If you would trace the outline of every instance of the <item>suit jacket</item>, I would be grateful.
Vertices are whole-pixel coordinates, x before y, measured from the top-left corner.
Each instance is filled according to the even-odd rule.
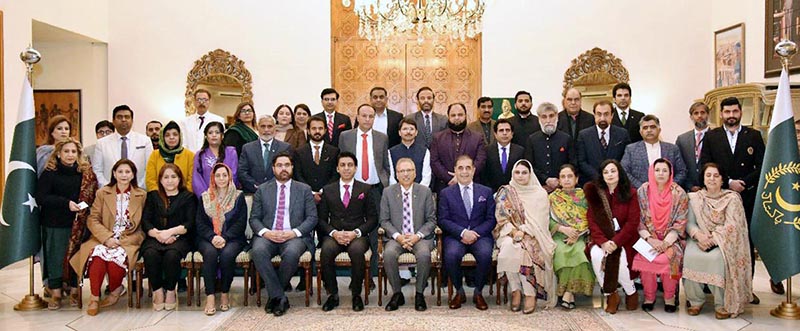
[[[615,159],[619,161],[622,159],[626,147],[630,142],[627,131],[623,128],[611,125],[607,130],[609,130],[609,140],[607,149],[603,149],[599,139],[596,125],[585,129],[579,133],[576,147],[577,157],[577,164],[579,168],[580,176],[580,185],[595,179],[598,174],[598,168],[603,161],[607,159]]]
[[[436,225],[436,213],[431,191],[428,187],[414,182],[411,189],[411,202],[413,229],[415,234],[420,234],[423,239],[432,239]],[[402,235],[403,227],[403,195],[401,186],[398,182],[384,189],[381,200],[380,213],[380,223],[385,232],[386,239],[392,239],[395,233]]]
[[[637,142],[643,139],[641,136],[639,122],[645,114],[636,110],[629,108],[629,112],[627,115],[626,125],[623,126],[618,113],[619,111],[618,109],[614,109],[613,114],[612,125],[616,126],[621,127],[627,130],[631,142]]]
[[[314,161],[312,146],[308,143],[304,144],[300,149],[295,150],[294,159],[294,179],[309,185],[313,192],[319,192],[325,185],[339,179],[339,176],[336,170],[337,162],[337,157],[339,153],[339,149],[323,141],[323,145],[320,152],[320,161],[318,166]]]
[[[328,138],[330,133],[326,132],[323,138],[324,141],[328,143],[338,147],[339,145],[340,134],[344,131],[352,129],[351,118],[347,115],[336,111],[334,114],[333,139]],[[326,130],[327,128],[327,113],[324,111],[314,115],[314,117],[320,118],[324,120],[326,124]]]
[[[571,116],[569,116],[566,110],[564,110],[558,113],[558,120],[557,129],[566,133],[572,138],[573,142],[576,142],[578,137],[578,133],[584,129],[595,125],[594,115],[581,109],[575,119],[576,125],[575,133],[571,132],[571,128],[570,123],[572,120]]]
[[[317,222],[317,208],[310,187],[303,183],[296,181],[292,181],[290,186],[289,207],[289,227],[293,230],[297,230],[302,234],[301,238],[306,242],[307,247],[313,247],[313,237],[312,232],[316,226]],[[267,182],[259,186],[253,197],[252,209],[249,221],[250,226],[254,234],[257,234],[264,229],[272,230],[273,225],[276,215],[278,195],[278,185],[276,179],[272,179]]]
[[[241,155],[239,157],[239,167],[238,178],[242,186],[242,190],[246,193],[255,193],[258,186],[265,182],[274,178],[271,165],[266,166],[263,159],[262,148],[263,141],[260,138],[248,143],[243,146]],[[280,152],[285,151],[292,152],[291,145],[273,138],[270,144],[270,157],[272,158]]]
[[[445,236],[460,241],[462,231],[466,229],[472,230],[476,232],[482,237],[492,238],[492,232],[496,224],[495,213],[495,203],[491,189],[485,186],[473,182],[473,196],[472,211],[469,217],[468,216],[461,195],[461,190],[460,185],[456,184],[443,189],[439,195],[438,212],[438,222],[443,231]]]
[[[699,172],[700,168],[696,158],[695,157],[695,149],[696,139],[694,129],[692,129],[678,136],[675,144],[678,146],[687,170],[687,174],[681,186],[689,193],[693,186],[702,186],[702,181]],[[706,134],[710,131],[709,129]]]
[[[421,110],[413,113],[406,115],[406,119],[407,118],[413,119],[416,123],[418,131],[419,131],[418,138],[422,138],[422,141],[424,141],[427,148],[430,148],[431,144],[431,140],[436,133],[446,129],[447,127],[448,120],[446,116],[432,111],[431,114],[431,129],[432,131],[430,135],[426,135],[423,131],[424,125],[424,116]]]
[[[508,184],[511,180],[512,168],[517,161],[524,158],[524,148],[519,145],[511,143],[507,146],[507,166],[505,171],[502,170],[500,155],[500,150],[496,142],[486,147],[486,162],[481,175],[481,182],[492,190],[492,192],[496,192],[500,186]]]
[[[116,132],[98,140],[96,145],[92,162],[93,170],[97,177],[99,185],[102,187],[109,183],[112,176],[111,170],[114,164],[121,159],[121,142],[119,133]],[[146,189],[145,182],[146,167],[149,157],[153,151],[152,142],[148,136],[132,131],[127,136],[128,158],[136,164],[137,172],[137,183],[141,188]]]
[[[387,116],[387,132],[383,133],[386,134],[388,138],[388,146],[392,147],[400,143],[401,139],[399,133],[399,126],[400,122],[403,118],[402,114],[396,111],[386,108],[385,112]],[[357,128],[359,124],[357,117],[352,127]]]
[[[744,180],[746,189],[743,193],[751,191],[753,195],[759,180],[765,151],[765,146],[760,132],[749,127],[742,126],[738,136],[734,152],[733,154],[724,127],[716,128],[707,132],[703,140],[703,147],[701,153],[700,166],[709,162],[713,162],[717,164],[724,175],[723,187],[728,189],[728,179],[735,179]],[[743,198],[746,207],[748,201]]]
[[[389,178],[388,139],[386,135],[375,130],[371,130],[372,144],[373,150],[371,154],[372,159],[381,184],[385,187],[389,186]],[[355,128],[341,133],[339,148],[342,152],[351,152],[357,156],[356,149],[361,147],[361,137],[358,137],[359,128]],[[360,178],[361,168],[363,165],[363,160],[359,160],[359,165],[356,171],[356,178]]]
[[[481,122],[478,120],[472,122],[467,125],[467,130],[472,131],[481,135],[484,141],[484,146],[489,146],[496,143],[496,139],[493,133],[494,132],[493,128],[496,121],[494,120],[490,120],[489,127],[490,127],[490,131],[488,136],[486,135]]]
[[[646,146],[644,140],[627,145],[621,163],[627,174],[632,186],[638,188],[644,183],[648,182],[650,164],[648,159]],[[673,167],[673,181],[678,184],[682,183],[686,176],[686,168],[677,146],[666,142],[660,142],[661,155],[660,157],[666,159],[672,163]]]
[[[430,148],[431,158],[431,167],[435,178],[434,185],[435,192],[439,192],[444,188],[448,186],[448,182],[454,177],[447,172],[454,172],[454,169],[457,157],[461,155],[469,155],[473,160],[475,170],[475,174],[479,174],[483,171],[486,160],[486,149],[483,143],[482,136],[476,134],[468,130],[463,131],[459,148],[456,151],[455,144],[455,134],[450,130],[444,130],[436,134]]]
[[[371,186],[354,180],[351,189],[351,197],[347,207],[344,206],[341,197],[339,185],[340,181],[333,182],[324,187],[322,196],[319,206],[319,219],[317,227],[319,242],[322,242],[322,238],[329,235],[334,230],[352,231],[359,229],[363,237],[366,236],[377,227],[378,221],[378,216],[377,207],[370,196]]]

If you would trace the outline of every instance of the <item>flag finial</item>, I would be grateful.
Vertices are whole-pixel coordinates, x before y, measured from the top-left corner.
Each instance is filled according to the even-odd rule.
[[[781,62],[784,68],[788,70],[789,63],[791,59],[797,52],[797,44],[791,40],[785,39],[778,43],[775,47],[775,51],[780,58],[781,58]]]

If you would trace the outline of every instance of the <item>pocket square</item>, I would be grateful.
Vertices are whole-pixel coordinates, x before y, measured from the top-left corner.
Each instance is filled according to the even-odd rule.
[[[363,200],[365,197],[365,195],[362,191],[362,194],[361,192],[357,198],[359,200]]]
[[[478,202],[485,202],[486,200],[487,199],[483,196],[481,196],[478,198]]]
[[[339,124],[337,128],[338,129],[343,129],[345,128],[345,124]]]

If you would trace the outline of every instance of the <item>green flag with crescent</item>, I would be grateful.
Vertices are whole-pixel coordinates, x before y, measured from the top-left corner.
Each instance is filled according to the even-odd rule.
[[[753,241],[773,281],[778,282],[800,273],[800,163],[791,101],[790,86],[787,70],[784,68],[781,75],[772,116],[767,145],[752,218],[751,231]]]
[[[15,125],[8,166],[8,174],[5,184],[2,205],[2,217],[0,217],[0,242],[3,246],[0,250],[0,269],[35,254],[40,249],[40,237],[39,208],[35,199],[37,178],[35,151],[34,101],[32,88],[26,76],[24,81],[17,121]]]

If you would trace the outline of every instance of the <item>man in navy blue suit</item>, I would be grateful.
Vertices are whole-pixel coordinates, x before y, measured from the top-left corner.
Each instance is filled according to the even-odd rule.
[[[438,208],[439,216],[438,222],[444,233],[444,255],[445,269],[457,291],[456,295],[452,298],[449,305],[450,309],[459,309],[466,299],[462,283],[461,261],[466,253],[471,253],[475,258],[477,265],[474,275],[475,279],[475,287],[473,301],[478,309],[483,310],[488,308],[487,304],[482,295],[482,290],[485,284],[491,266],[494,243],[492,232],[496,224],[495,215],[495,205],[492,190],[488,187],[473,182],[475,171],[472,158],[466,155],[462,155],[457,158],[454,170],[458,184],[447,187],[440,192]]]

